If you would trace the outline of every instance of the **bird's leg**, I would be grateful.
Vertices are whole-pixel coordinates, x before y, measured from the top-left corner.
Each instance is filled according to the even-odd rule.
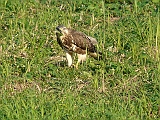
[[[76,64],[76,69],[78,69],[78,65],[82,60],[82,64],[84,60],[85,62],[86,58],[86,54],[77,54],[78,58],[78,60]]]
[[[76,64],[75,68],[78,69],[78,65],[81,61],[81,59],[78,59],[77,63]]]
[[[66,52],[66,57],[68,62],[68,66],[71,67],[73,61],[72,60],[72,53],[70,52]]]

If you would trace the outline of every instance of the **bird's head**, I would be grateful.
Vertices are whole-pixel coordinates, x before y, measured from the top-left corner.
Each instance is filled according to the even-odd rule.
[[[65,35],[69,33],[68,28],[64,27],[66,26],[61,25],[59,26],[56,27],[56,28],[61,34]]]

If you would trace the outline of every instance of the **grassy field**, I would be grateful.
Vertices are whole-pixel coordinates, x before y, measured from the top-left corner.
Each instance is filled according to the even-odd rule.
[[[141,0],[142,2],[137,0],[126,2],[121,2],[122,0],[115,2],[92,0],[76,0],[78,1],[62,0],[1,0],[0,3],[0,87],[0,120],[7,120],[82,120],[141,120],[160,119],[160,34],[159,5],[158,0]],[[99,61],[90,58],[84,63],[79,65],[79,69],[69,68],[68,69],[64,52],[57,43],[55,33],[55,27],[60,24],[67,26],[83,32],[97,39],[99,45],[97,47],[103,54],[103,59]],[[77,59],[76,55],[74,63]]]

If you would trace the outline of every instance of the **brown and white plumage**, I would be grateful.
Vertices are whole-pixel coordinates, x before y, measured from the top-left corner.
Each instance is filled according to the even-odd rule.
[[[62,49],[64,49],[66,53],[66,56],[68,63],[69,68],[71,66],[73,61],[72,58],[73,53],[77,53],[78,59],[78,61],[76,65],[76,68],[78,68],[78,64],[81,62],[85,61],[86,60],[86,56],[87,54],[95,58],[96,59],[98,59],[98,54],[96,53],[98,53],[96,49],[96,46],[95,46],[97,43],[96,39],[86,35],[86,34],[83,33],[75,30],[73,29],[67,28],[64,26],[59,26],[55,28],[59,31],[57,33],[56,31],[57,41],[59,45],[60,45]]]

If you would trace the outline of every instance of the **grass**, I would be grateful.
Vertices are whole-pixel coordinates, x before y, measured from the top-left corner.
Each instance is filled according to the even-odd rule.
[[[149,1],[140,1],[136,0],[127,2],[88,1],[84,0],[80,1],[49,1],[43,0],[39,1],[31,0],[24,1],[18,0],[1,0],[0,5],[0,22],[1,26],[0,31],[0,115],[1,120],[24,119],[35,119],[46,120],[50,119],[59,120],[73,119],[78,120],[83,119],[87,120],[90,119],[108,119],[112,120],[137,119],[159,119],[160,115],[160,74],[160,63],[159,59],[160,55],[160,50],[159,4],[157,0]],[[103,52],[103,60],[97,61],[90,57],[85,63],[80,65],[78,70],[74,68],[68,68],[66,63],[64,51],[57,45],[55,34],[55,28],[59,23],[76,29],[96,38],[99,44],[98,49]]]

